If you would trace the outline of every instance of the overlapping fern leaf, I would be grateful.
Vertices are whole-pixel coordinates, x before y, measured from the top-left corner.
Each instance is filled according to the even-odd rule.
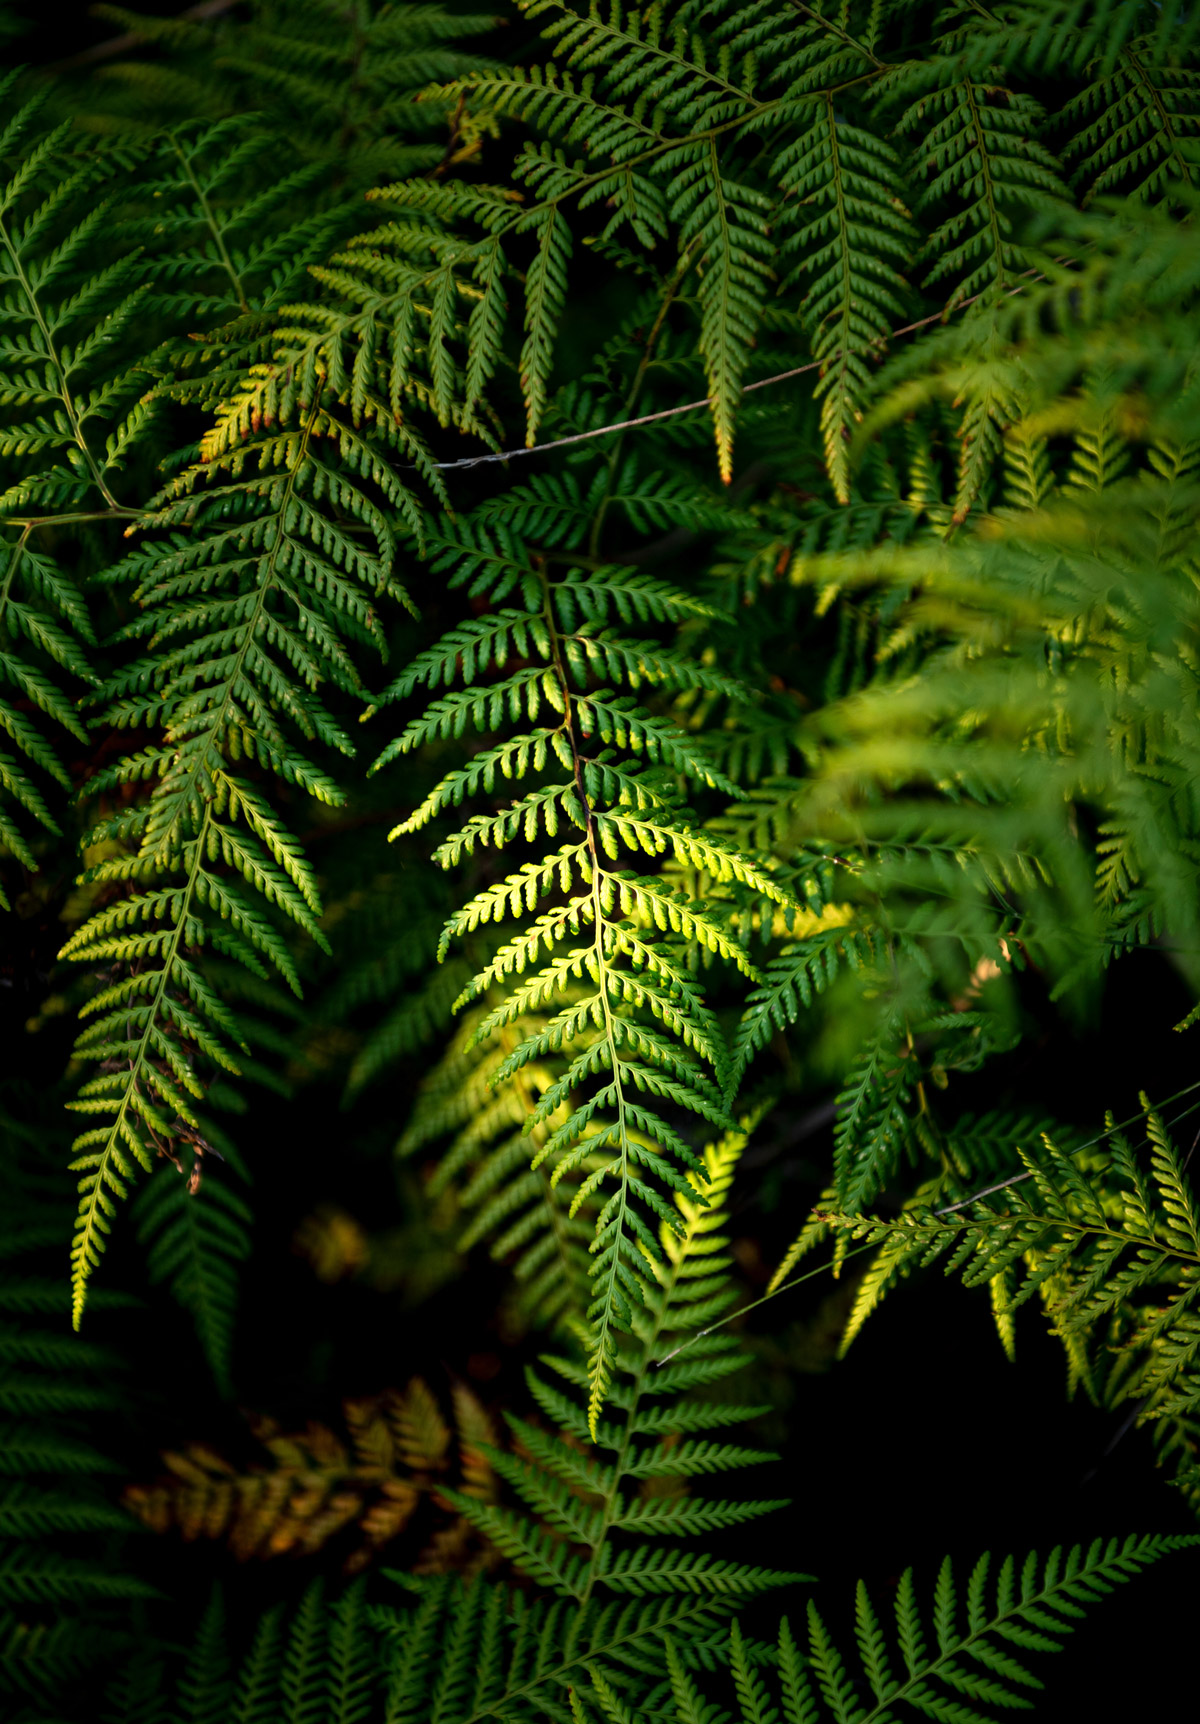
[[[1149,1424],[1158,1449],[1193,1497],[1200,1435],[1200,1318],[1195,1307],[1200,1285],[1200,1223],[1186,1168],[1159,1115],[1143,1098],[1148,1157],[1109,1119],[1103,1147],[1067,1153],[1049,1137],[1016,1146],[1022,1169],[1001,1182],[993,1193],[936,1209],[921,1201],[889,1222],[832,1211],[821,1217],[831,1227],[881,1247],[858,1290],[844,1345],[849,1343],[885,1293],[912,1270],[940,1260],[968,1286],[989,1285],[1002,1341],[1013,1348],[1013,1313],[1036,1294],[1066,1351],[1071,1381],[1106,1406],[1132,1405],[1138,1422]]]
[[[153,1590],[131,1570],[123,1549],[130,1519],[102,1486],[116,1467],[100,1446],[105,1417],[121,1408],[117,1356],[63,1332],[67,1301],[59,1275],[46,1267],[45,1254],[61,1239],[62,1209],[56,1196],[47,1196],[45,1175],[30,1168],[30,1154],[6,1131],[9,1152],[5,1231],[0,1240],[0,1689],[13,1717],[45,1717],[53,1712],[55,1692],[117,1648],[130,1600],[150,1596]]]
[[[452,1004],[473,972],[466,958],[440,965],[434,962],[450,899],[446,877],[425,859],[407,855],[394,868],[356,867],[351,882],[327,893],[326,924],[339,961],[321,987],[314,1031],[317,1040],[330,1035],[346,1039],[349,1056],[344,1105],[351,1106],[371,1084],[380,1082],[403,1059],[445,1036],[453,1024]]]
[[[773,278],[769,226],[774,199],[746,170],[737,135],[772,115],[776,106],[760,89],[753,57],[710,42],[688,19],[689,7],[590,9],[586,17],[557,1],[525,5],[528,16],[544,19],[544,35],[562,65],[482,71],[438,92],[489,117],[517,117],[539,134],[516,160],[513,188],[403,182],[374,194],[396,211],[391,234],[421,235],[431,215],[451,226],[472,223],[483,236],[446,245],[440,291],[445,310],[434,333],[436,355],[447,382],[472,403],[497,364],[503,334],[512,242],[531,234],[537,248],[524,280],[523,342],[519,369],[530,445],[535,441],[546,404],[556,339],[568,289],[575,212],[602,211],[607,219],[585,239],[604,254],[630,241],[647,251],[670,234],[677,249],[676,276],[695,321],[697,349],[709,390],[721,478],[731,478],[735,409]],[[466,327],[455,327],[456,304],[464,298],[475,301]],[[451,337],[466,344],[461,358],[445,345]]]
[[[330,210],[320,192],[320,168],[308,163],[281,174],[279,145],[270,135],[240,116],[219,122],[178,126],[161,140],[129,193],[132,207],[124,225],[128,240],[144,251],[140,267],[148,285],[142,301],[145,310],[168,321],[168,328],[213,329],[252,312],[263,314],[300,293],[309,262],[322,256],[349,212],[346,205]],[[189,363],[186,352],[175,348],[166,376]]]
[[[130,1659],[108,1691],[103,1724],[162,1724],[165,1700],[178,1724],[207,1724],[216,1716],[229,1716],[241,1724],[267,1724],[280,1717],[324,1724],[364,1724],[378,1716],[404,1724],[545,1724],[573,1724],[571,1692],[600,1670],[615,1691],[631,1696],[643,1717],[661,1719],[669,1702],[662,1637],[673,1632],[686,1642],[693,1658],[713,1663],[728,1635],[720,1605],[684,1595],[584,1607],[515,1593],[505,1586],[449,1577],[415,1579],[396,1570],[389,1576],[409,1593],[394,1602],[366,1604],[359,1582],[333,1601],[318,1583],[309,1589],[289,1618],[277,1607],[261,1616],[249,1651],[234,1661],[223,1601],[214,1600],[191,1647],[186,1669],[174,1682],[153,1655]]]
[[[706,1150],[701,1169],[690,1174],[687,1191],[674,1196],[679,1224],[660,1223],[657,1251],[642,1250],[642,1286],[629,1333],[618,1342],[605,1414],[597,1420],[568,1389],[589,1389],[591,1373],[581,1360],[555,1356],[544,1361],[569,1391],[531,1370],[528,1384],[541,1413],[566,1434],[552,1436],[537,1425],[509,1416],[519,1453],[494,1455],[493,1463],[525,1505],[520,1511],[455,1499],[459,1507],[530,1579],[580,1603],[611,1594],[645,1597],[675,1592],[736,1597],[801,1577],[724,1561],[671,1541],[694,1538],[772,1511],[780,1502],[715,1501],[685,1493],[684,1481],[769,1460],[771,1455],[705,1436],[746,1420],[762,1409],[690,1398],[738,1369],[747,1357],[728,1332],[696,1338],[695,1331],[728,1313],[737,1297],[729,1282],[723,1204],[747,1134],[743,1125]],[[687,1357],[671,1359],[675,1344],[688,1339]]]
[[[807,286],[801,313],[810,332],[814,356],[821,361],[821,428],[828,475],[840,503],[850,501],[848,441],[870,392],[870,361],[896,325],[903,322],[907,298],[904,272],[917,246],[917,233],[905,205],[897,157],[888,142],[848,117],[834,89],[828,89],[811,104],[812,121],[783,146],[772,168],[783,192],[784,256],[799,259],[781,286],[785,289],[797,278]]]
[[[574,1387],[587,1381],[583,1360],[549,1360],[558,1382],[530,1372],[537,1422],[510,1417],[514,1448],[499,1449],[471,1433],[476,1466],[486,1468],[490,1488],[458,1490],[437,1478],[434,1488],[527,1577],[523,1586],[435,1574],[390,1574],[416,1596],[404,1605],[380,1604],[351,1628],[345,1614],[358,1608],[351,1592],[331,1618],[359,1660],[361,1705],[387,1692],[387,1717],[457,1724],[489,1718],[525,1723],[572,1718],[570,1690],[598,1674],[643,1717],[661,1717],[669,1695],[664,1645],[672,1635],[685,1645],[688,1669],[717,1658],[736,1604],[768,1587],[803,1578],[715,1557],[703,1548],[710,1534],[768,1512],[776,1503],[714,1500],[691,1494],[691,1482],[772,1458],[723,1438],[730,1427],[762,1410],[704,1398],[704,1390],[735,1371],[746,1357],[726,1331],[695,1343],[676,1361],[663,1356],[734,1304],[721,1206],[747,1135],[741,1129],[705,1151],[706,1182],[694,1175],[689,1194],[675,1200],[684,1233],[662,1227],[661,1260],[644,1253],[645,1295],[633,1333],[623,1337],[616,1384],[595,1447]],[[320,1640],[318,1598],[308,1594],[290,1635],[310,1648],[304,1660],[313,1716],[332,1721],[359,1715],[317,1698],[336,1664],[336,1646]],[[239,1680],[237,1718],[259,1719],[248,1698],[252,1684],[264,1719],[278,1699],[293,1704],[280,1672],[278,1627],[273,1621],[262,1630],[274,1651],[256,1646]],[[425,1468],[441,1466],[441,1450],[429,1460],[428,1413],[398,1403],[388,1414],[405,1459],[414,1450]],[[192,1665],[228,1699],[230,1691],[216,1617],[207,1627],[213,1643]],[[360,1431],[368,1481],[381,1470],[376,1436]],[[492,1501],[497,1475],[522,1506],[506,1508]],[[367,1527],[386,1528],[387,1502],[374,1505]]]
[[[177,1724],[208,1724],[215,1718],[228,1717],[240,1724],[268,1724],[268,1719],[312,1720],[314,1724],[364,1724],[378,1714],[384,1690],[376,1637],[369,1628],[361,1581],[353,1584],[332,1600],[319,1580],[306,1590],[288,1620],[279,1606],[261,1613],[249,1649],[238,1659],[231,1654],[227,1609],[220,1591],[214,1593],[189,1646],[186,1661],[173,1682],[167,1678],[163,1660],[147,1650],[129,1659],[105,1694],[102,1724],[162,1724],[166,1705]]]
[[[587,1307],[589,1282],[587,1249],[595,1230],[595,1202],[573,1206],[584,1177],[578,1171],[554,1181],[542,1154],[552,1135],[552,1122],[534,1117],[542,1097],[562,1078],[563,1061],[545,1057],[524,1062],[517,1070],[504,1069],[525,1037],[545,1031],[546,1017],[533,1016],[496,1028],[482,1040],[476,1035],[486,1014],[478,1010],[467,1014],[440,1061],[423,1083],[396,1152],[409,1157],[448,1138],[427,1188],[432,1200],[452,1191],[465,1222],[456,1242],[464,1252],[487,1240],[491,1256],[507,1265],[514,1279],[514,1314],[540,1327],[555,1328]]]
[[[823,1724],[876,1724],[913,1715],[958,1724],[992,1724],[1015,1708],[1027,1708],[1042,1684],[1029,1668],[1030,1654],[1058,1651],[1090,1606],[1164,1556],[1196,1543],[1193,1538],[1152,1536],[1096,1541],[1089,1547],[1054,1548],[1044,1562],[1033,1551],[1020,1563],[1008,1556],[994,1569],[989,1553],[974,1565],[964,1593],[947,1558],[941,1567],[931,1603],[922,1608],[911,1568],[897,1582],[894,1625],[885,1625],[861,1581],[855,1598],[856,1656],[843,1654],[813,1602],[808,1605],[807,1635],[798,1643],[786,1618],[781,1624],[770,1673],[735,1621],[725,1655],[736,1695],[738,1724]],[[677,1647],[667,1643],[676,1724],[724,1724],[730,1715],[706,1696],[707,1682],[689,1673]],[[632,1715],[605,1676],[597,1674],[584,1692],[590,1705],[581,1715],[627,1724]]]
[[[29,870],[38,864],[24,815],[53,835],[60,831],[43,780],[71,787],[58,742],[63,732],[86,739],[74,705],[75,692],[93,680],[87,649],[94,644],[92,624],[80,588],[49,551],[56,539],[121,512],[113,487],[126,457],[146,428],[147,409],[140,399],[149,380],[131,362],[129,335],[140,306],[132,251],[119,251],[98,271],[91,262],[96,239],[105,230],[107,165],[73,152],[65,126],[49,133],[40,122],[40,101],[14,106],[16,73],[0,81],[0,281],[5,327],[0,342],[0,458],[0,732],[0,844]]]
[[[927,281],[955,280],[954,299],[965,299],[988,287],[1009,285],[1032,261],[1015,231],[1023,211],[1067,207],[1068,195],[1055,159],[1038,138],[1044,114],[1030,95],[1004,87],[993,68],[981,68],[982,77],[963,76],[963,49],[971,43],[969,25],[979,18],[965,5],[951,7],[945,20],[955,26],[937,40],[929,59],[900,66],[880,87],[884,101],[906,103],[896,125],[900,133],[914,137],[914,176],[926,183],[923,205],[941,210],[957,199],[960,207],[937,224],[926,240],[926,254],[932,264]]]
[[[921,259],[935,309],[1005,292],[1037,268],[1026,230],[1032,214],[1067,214],[1073,202],[1056,146],[1103,164],[1113,152],[1131,171],[1146,157],[1151,191],[1191,169],[1190,62],[1146,8],[1148,54],[1169,70],[1121,102],[1141,107],[1119,126],[1086,119],[1116,79],[1131,88],[1142,74],[1114,70],[1098,8],[1068,7],[1048,23],[1023,12],[1002,23],[981,7],[952,4],[925,40],[898,14],[867,5],[780,15],[767,8],[690,4],[580,11],[563,0],[533,0],[522,9],[540,22],[552,62],[481,71],[437,89],[437,99],[464,105],[475,130],[512,118],[535,132],[515,162],[512,185],[404,180],[373,192],[393,218],[336,266],[360,281],[410,282],[415,318],[430,319],[430,382],[443,419],[454,399],[476,408],[501,359],[510,293],[520,284],[523,337],[519,368],[530,445],[542,421],[580,226],[597,255],[621,268],[675,271],[709,394],[721,477],[730,481],[735,420],[751,362],[777,302],[796,333],[807,327],[815,357],[827,471],[842,502],[850,496],[849,437],[874,397],[873,363],[915,309],[908,278]],[[970,448],[957,512],[970,508],[1013,408],[1003,389],[982,387],[963,403],[962,439]],[[1046,114],[1028,85],[1029,73],[1066,76],[1074,94],[1057,114]],[[1139,31],[1114,24],[1117,57],[1141,54]],[[894,129],[914,143],[906,164],[889,141]],[[770,152],[766,173],[751,165],[755,148]],[[432,247],[432,268],[412,261]]]
[[[146,1248],[146,1267],[152,1283],[167,1282],[178,1305],[189,1313],[220,1394],[232,1393],[231,1363],[238,1267],[249,1255],[251,1211],[228,1177],[203,1178],[205,1151],[201,1143],[185,1141],[180,1147],[191,1151],[191,1162],[186,1167],[179,1152],[159,1167],[140,1192],[131,1212],[139,1239]]]
[[[144,375],[119,357],[142,300],[134,285],[135,256],[120,253],[97,273],[88,261],[109,209],[101,189],[112,171],[105,162],[72,153],[66,127],[47,132],[39,123],[40,99],[13,108],[17,74],[9,74],[0,90],[5,113],[0,149],[5,171],[0,238],[8,331],[0,354],[6,367],[4,454],[17,464],[0,498],[5,516],[119,507],[110,485],[145,422]]]
[[[296,969],[277,915],[319,942],[320,901],[312,868],[267,799],[271,777],[321,801],[337,802],[344,793],[314,755],[353,752],[350,738],[317,686],[353,693],[361,689],[356,653],[384,643],[375,605],[404,596],[394,573],[393,511],[417,531],[421,506],[385,458],[395,448],[429,466],[420,441],[379,402],[376,370],[358,368],[353,411],[342,414],[335,369],[339,348],[310,324],[281,338],[272,362],[246,371],[201,449],[202,459],[171,480],[141,519],[153,537],[107,572],[109,582],[132,585],[139,613],[116,638],[146,650],[108,679],[104,720],[119,731],[156,726],[160,736],[91,780],[92,795],[144,782],[145,798],[98,821],[92,840],[110,850],[85,876],[109,899],[68,941],[63,954],[101,971],[77,1052],[100,1067],[72,1106],[99,1119],[75,1143],[82,1201],[73,1256],[77,1319],[118,1198],[138,1164],[146,1169],[178,1139],[195,1143],[207,1070],[236,1068],[240,1035],[234,1015],[206,977],[202,949],[232,958],[260,977],[274,970],[299,992]],[[360,425],[370,414],[378,434],[369,441]]]
[[[791,576],[833,593],[863,594],[868,616],[887,614],[871,674],[858,689],[797,723],[793,733],[811,775],[764,784],[719,823],[782,856],[784,878],[803,880],[811,848],[838,856],[833,877],[808,892],[811,920],[768,961],[766,984],[751,994],[738,1045],[743,1064],[827,990],[835,1002],[854,966],[869,1002],[859,1049],[838,1103],[835,1185],[843,1207],[867,1203],[898,1171],[903,1154],[934,1160],[942,1154],[930,1083],[977,1064],[1016,1035],[1011,974],[1034,964],[1060,996],[1079,998],[1109,962],[1132,946],[1167,937],[1195,987],[1197,806],[1195,585],[1189,535],[1195,504],[1189,380],[1178,344],[1179,304],[1196,265],[1188,233],[1132,216],[1096,223],[1062,277],[1028,293],[1051,316],[1081,279],[1095,281],[1087,325],[1041,341],[1036,383],[1018,340],[1019,314],[987,324],[1004,335],[1003,364],[1023,370],[1028,412],[1006,436],[1004,483],[1010,500],[968,533],[947,536],[936,519],[902,545],[794,559]],[[918,394],[904,381],[880,414],[911,410]],[[966,368],[951,358],[941,382],[959,393]],[[1125,433],[1137,389],[1140,447]],[[1097,836],[1082,833],[1072,808],[1089,808]],[[970,338],[967,325],[944,341],[955,355]],[[1137,323],[1141,333],[1132,352],[1124,340]]]
[[[1102,52],[1089,66],[1090,80],[1064,109],[1063,122],[1083,125],[1070,141],[1068,153],[1085,205],[1096,197],[1119,193],[1150,201],[1171,196],[1175,184],[1196,188],[1200,174],[1200,148],[1197,139],[1200,99],[1197,71],[1160,23],[1160,28],[1104,43]],[[1129,8],[1142,26],[1159,24],[1151,8]]]
[[[642,1248],[658,1255],[657,1222],[677,1223],[668,1193],[683,1190],[698,1161],[680,1127],[689,1114],[719,1126],[728,1123],[729,1055],[698,978],[692,953],[700,949],[753,974],[745,952],[700,894],[703,879],[738,883],[776,905],[791,901],[771,872],[717,835],[705,835],[681,800],[680,783],[735,789],[685,730],[637,696],[642,687],[740,692],[731,680],[660,639],[630,637],[614,624],[634,616],[667,628],[709,609],[677,587],[615,566],[576,567],[571,552],[586,526],[578,521],[553,561],[524,547],[509,527],[469,524],[438,553],[492,610],[449,631],[438,645],[416,658],[387,692],[392,701],[446,687],[384,752],[377,765],[470,729],[502,736],[444,777],[397,833],[415,832],[466,800],[513,782],[520,794],[444,837],[434,856],[445,867],[523,843],[528,859],[483,887],[446,925],[443,942],[528,917],[493,954],[460,998],[495,1001],[474,1030],[479,1044],[516,1030],[518,1038],[490,1075],[499,1086],[538,1063],[562,1057],[566,1068],[538,1094],[524,1124],[527,1133],[545,1129],[534,1159],[554,1183],[579,1175],[571,1209],[598,1199],[592,1266],[591,1418],[597,1419],[614,1364],[616,1325],[627,1326],[638,1298]],[[663,857],[680,863],[695,884],[682,888],[644,865]],[[525,513],[520,497],[506,504],[517,521]]]

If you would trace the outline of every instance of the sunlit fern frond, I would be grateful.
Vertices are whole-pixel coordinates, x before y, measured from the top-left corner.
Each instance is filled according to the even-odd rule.
[[[455,578],[476,596],[519,596],[522,606],[505,605],[458,627],[413,661],[387,693],[391,700],[443,688],[382,754],[376,769],[436,739],[521,728],[449,773],[396,833],[415,832],[459,803],[510,779],[520,794],[495,812],[476,814],[439,844],[434,857],[449,869],[476,855],[523,845],[530,859],[485,885],[448,923],[441,948],[484,927],[521,922],[461,995],[461,1004],[493,992],[498,1002],[475,1031],[479,1042],[538,1017],[492,1075],[501,1086],[532,1063],[563,1060],[567,1068],[537,1098],[525,1128],[547,1132],[534,1157],[555,1182],[582,1174],[572,1208],[596,1195],[599,1205],[593,1261],[593,1415],[597,1417],[614,1360],[613,1324],[629,1324],[641,1245],[656,1253],[655,1219],[672,1220],[667,1192],[683,1190],[696,1157],[675,1118],[727,1122],[728,1050],[703,995],[691,954],[698,948],[754,976],[746,951],[726,930],[721,908],[644,866],[663,857],[713,882],[734,882],[779,905],[791,901],[784,886],[721,835],[703,833],[680,799],[680,781],[732,788],[683,730],[642,701],[641,688],[739,690],[730,679],[655,638],[631,638],[606,623],[635,583],[622,569],[590,568],[585,585],[568,557],[562,570],[513,542],[502,557],[478,558],[478,540],[468,532]],[[660,583],[639,588],[659,616],[687,615],[688,596]]]

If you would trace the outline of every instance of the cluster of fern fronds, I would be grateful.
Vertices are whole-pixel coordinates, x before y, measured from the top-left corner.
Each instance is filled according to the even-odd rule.
[[[1190,8],[1147,0],[771,2],[524,0],[506,17],[380,0],[222,0],[163,18],[105,6],[114,39],[0,82],[0,906],[11,932],[9,1047],[75,1115],[72,1311],[77,1330],[102,1262],[183,1311],[219,1402],[257,1402],[238,1279],[278,1296],[281,1230],[337,1298],[397,1288],[407,1324],[456,1284],[499,1352],[536,1331],[549,1351],[500,1425],[450,1367],[459,1467],[419,1363],[390,1356],[344,1399],[348,1443],[322,1414],[259,1424],[271,1461],[239,1468],[209,1432],[163,1437],[168,1479],[125,1492],[147,1526],[307,1560],[328,1546],[357,1570],[413,1528],[409,1609],[308,1596],[287,1630],[271,1615],[234,1674],[214,1604],[181,1684],[180,1716],[364,1718],[383,1701],[391,1718],[708,1718],[710,1676],[749,1718],[783,1717],[989,1716],[1030,1681],[1021,1653],[1050,1646],[1080,1606],[1172,1545],[1166,1535],[972,1573],[960,1622],[947,1567],[927,1623],[909,1578],[898,1586],[895,1644],[863,1595],[852,1679],[818,1613],[768,1646],[742,1605],[801,1576],[734,1554],[725,1532],[781,1503],[693,1494],[694,1481],[769,1458],[726,1430],[758,1415],[720,1385],[740,1364],[723,1202],[748,1135],[763,1208],[806,1186],[767,1226],[777,1292],[811,1252],[860,1277],[845,1344],[894,1285],[943,1257],[989,1291],[1004,1346],[1035,1291],[1068,1350],[1070,1385],[1148,1425],[1184,1489],[1198,1501],[1195,1279],[1200,1257],[1188,1160],[1146,1100],[1150,1163],[1110,1119],[1147,1080],[1131,1065],[1106,1072],[1113,1093],[1046,1108],[1063,1064],[1114,1016],[1152,1034],[1155,1072],[1192,1108],[1184,1061],[1200,995],[1200,307],[1200,45]],[[88,1530],[114,1521],[19,1486],[13,1529]],[[155,1654],[123,1668],[112,1715],[151,1723],[163,1691]],[[790,1122],[807,1108],[828,1121],[816,1168],[787,1181]],[[33,1611],[4,1628],[22,1687],[25,1651],[48,1626]],[[89,1343],[58,1337],[73,1370]]]

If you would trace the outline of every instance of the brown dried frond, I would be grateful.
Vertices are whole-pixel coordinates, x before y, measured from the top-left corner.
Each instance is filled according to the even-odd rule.
[[[284,1432],[273,1419],[251,1418],[251,1432],[268,1457],[240,1469],[204,1442],[162,1455],[165,1471],[155,1483],[130,1486],[124,1495],[126,1506],[156,1533],[177,1529],[185,1539],[223,1539],[237,1560],[311,1555],[353,1524],[359,1536],[343,1562],[347,1573],[359,1572],[410,1526],[417,1539],[415,1569],[420,1573],[475,1572],[496,1562],[496,1553],[437,1489],[443,1483],[485,1502],[496,1500],[497,1482],[484,1448],[498,1440],[488,1413],[465,1384],[452,1385],[450,1422],[426,1382],[415,1377],[406,1388],[343,1403],[344,1436],[313,1420],[299,1433]]]

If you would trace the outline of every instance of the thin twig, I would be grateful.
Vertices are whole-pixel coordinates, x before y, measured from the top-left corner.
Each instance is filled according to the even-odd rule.
[[[765,1294],[715,1323],[690,1335],[670,1352],[655,1361],[655,1366],[662,1366],[699,1340],[752,1311],[770,1300],[808,1280],[828,1273],[829,1265],[822,1263]],[[934,1212],[936,1216],[948,1214],[977,1201],[983,1197],[1031,1177],[1032,1173],[1026,1172],[976,1193],[962,1202]],[[1113,1132],[1134,1124],[1144,1117],[1143,1111],[1107,1128],[1069,1153],[1075,1155],[1101,1142]],[[1162,1108],[1200,1088],[1200,1080],[1164,1099],[1156,1108]],[[868,1241],[846,1252],[843,1263],[874,1248],[872,1242]],[[1190,1107],[1168,1125],[1176,1124],[1195,1109]]]
[[[712,396],[636,418],[624,420],[536,445],[433,464],[435,470],[465,469],[488,463],[507,461],[580,443],[597,437],[648,425],[713,405]],[[841,357],[882,349],[889,342],[945,319],[950,308],[944,309],[893,330],[871,341],[742,386],[740,393],[744,394],[827,367]],[[952,309],[956,311],[966,307],[984,296],[986,289],[959,302]],[[1027,276],[1044,279],[1038,270],[1024,271]],[[1006,297],[1012,297],[1023,291],[1018,287],[1007,290]],[[415,464],[411,464],[404,470],[416,470]]]
[[[985,1188],[958,1202],[933,1212],[937,1218],[954,1213],[994,1193],[1008,1188],[1033,1177],[1032,1171],[1027,1170]],[[1111,1127],[1107,1127],[1095,1137],[1069,1152],[1073,1156],[1101,1142],[1113,1132],[1136,1122],[1142,1117],[1140,1113]],[[1200,1080],[1168,1097],[1158,1106],[1165,1107],[1200,1088]]]

